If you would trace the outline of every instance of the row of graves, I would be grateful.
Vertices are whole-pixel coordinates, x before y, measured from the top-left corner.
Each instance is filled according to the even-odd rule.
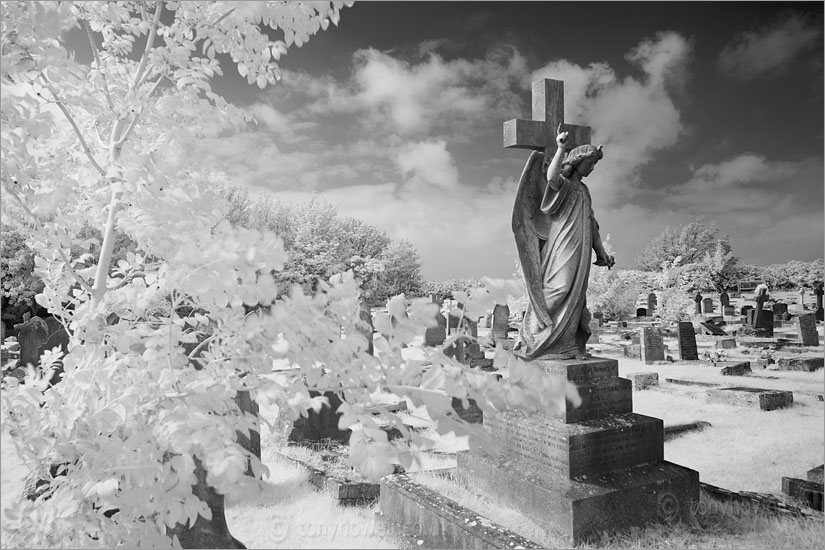
[[[476,403],[453,399],[455,414],[468,422],[481,423],[503,444],[503,455],[454,448],[422,450],[422,466],[418,472],[406,472],[400,467],[377,485],[324,467],[344,455],[351,431],[338,429],[340,396],[328,391],[329,406],[293,422],[281,416],[276,420],[285,458],[306,467],[311,482],[347,505],[378,505],[381,517],[396,533],[408,535],[425,547],[532,547],[579,544],[618,531],[655,522],[690,521],[702,492],[724,499],[754,499],[776,512],[808,515],[822,509],[822,466],[813,468],[805,477],[782,477],[783,496],[735,493],[700,482],[698,472],[664,460],[664,441],[687,431],[705,429],[706,423],[665,427],[662,420],[633,412],[633,391],[665,387],[702,386],[707,401],[768,411],[793,406],[793,393],[748,385],[707,383],[671,378],[660,381],[658,371],[638,371],[619,377],[618,358],[595,357],[581,361],[544,362],[541,367],[576,384],[584,402],[576,409],[568,402],[565,411],[553,418],[529,417],[510,413],[485,416]],[[730,298],[723,293],[715,299],[704,296],[692,319],[666,328],[655,318],[655,296],[648,298],[646,313],[632,320],[605,322],[597,313],[591,322],[590,351],[635,360],[647,365],[688,364],[739,380],[758,369],[793,370],[813,373],[823,366],[821,324],[817,325],[816,312],[777,300]],[[449,336],[460,331],[474,339],[462,340],[442,351],[472,368],[493,371],[492,349],[496,346],[512,349],[521,319],[502,304],[478,320],[460,316],[461,304],[446,300],[435,325],[422,335],[420,346],[443,346]],[[3,346],[5,373],[20,373],[19,365],[36,364],[42,351],[67,345],[66,332],[56,320],[34,317],[15,327],[16,337],[7,338]],[[537,540],[487,519],[484,510],[476,510],[444,495],[432,481],[434,476],[515,510],[550,538]],[[410,425],[422,430],[432,429],[425,411],[414,410],[404,400],[385,404],[387,410],[408,412]],[[201,547],[230,536],[224,524],[205,538],[191,541]],[[216,512],[223,507],[222,496],[207,491],[200,495]],[[370,310],[363,308],[363,333],[371,343],[373,334]],[[260,433],[242,443],[260,458]],[[323,456],[319,461],[308,460],[305,454],[289,452],[295,446]],[[244,409],[256,409],[251,402]]]
[[[745,502],[782,514],[822,518],[822,466],[814,467],[802,477],[782,477],[782,494],[739,493],[699,482],[699,472],[664,460],[664,441],[688,432],[709,428],[706,421],[665,427],[662,420],[633,412],[634,391],[699,384],[708,402],[770,411],[793,406],[793,393],[748,385],[705,383],[666,377],[660,384],[658,371],[641,371],[619,376],[618,362],[623,356],[650,365],[682,364],[742,381],[757,369],[794,370],[814,374],[823,364],[821,324],[818,328],[814,312],[768,299],[751,305],[746,297],[727,301],[723,292],[709,305],[690,320],[668,327],[647,316],[627,321],[604,322],[597,314],[591,322],[591,351],[619,358],[595,357],[586,360],[545,362],[541,367],[576,384],[584,402],[576,409],[568,402],[565,411],[553,418],[529,417],[512,413],[485,415],[471,399],[468,407],[454,399],[454,412],[466,421],[480,423],[502,444],[503,454],[490,454],[483,450],[430,450],[446,459],[406,473],[400,468],[377,484],[337,478],[314,466],[307,466],[314,485],[334,493],[343,504],[378,504],[380,518],[398,534],[411,537],[411,542],[425,547],[504,548],[576,545],[636,526],[659,522],[694,521],[701,492],[719,499]],[[433,327],[422,336],[421,346],[441,346],[458,330],[478,341],[443,350],[474,369],[492,370],[491,346],[512,349],[521,319],[502,304],[481,319],[469,320],[455,314],[461,304],[447,302]],[[280,418],[281,436],[291,444],[326,449],[332,441],[345,445],[350,433],[337,430],[336,394],[329,394],[333,407],[292,423]],[[539,531],[525,530],[519,523],[506,527],[489,519],[488,510],[472,506],[473,498],[461,498],[462,491],[501,505],[516,513]],[[410,424],[429,430],[424,411],[414,410],[403,400],[385,405],[389,410],[409,412]],[[771,336],[750,334],[766,314],[775,319]],[[723,309],[721,316],[714,311],[717,299]],[[538,531],[550,538],[535,537]]]
[[[408,534],[427,547],[539,547],[551,540],[557,545],[574,545],[631,527],[657,522],[690,521],[701,491],[725,499],[754,499],[778,512],[808,515],[822,509],[822,466],[811,469],[805,477],[782,477],[783,499],[774,495],[742,494],[701,483],[697,471],[664,460],[664,441],[687,431],[705,429],[706,423],[665,427],[662,420],[633,412],[633,391],[689,385],[702,387],[708,402],[769,411],[793,406],[793,393],[750,385],[707,383],[675,378],[660,380],[658,371],[638,371],[620,377],[617,358],[595,357],[582,361],[544,362],[541,367],[576,384],[584,402],[576,409],[568,402],[565,411],[553,418],[523,416],[511,413],[485,416],[476,403],[453,399],[455,414],[468,422],[483,424],[503,445],[504,454],[494,456],[481,450],[423,449],[420,472],[406,472],[400,467],[377,485],[323,468],[345,453],[351,431],[338,429],[340,397],[329,391],[330,406],[293,422],[280,417],[276,423],[284,446],[283,456],[306,467],[312,484],[331,493],[344,505],[379,505],[381,518],[398,533]],[[790,304],[764,296],[732,299],[724,294],[699,299],[692,320],[664,328],[655,316],[655,296],[645,296],[647,310],[633,320],[605,322],[597,313],[591,322],[590,351],[636,360],[645,365],[688,364],[740,380],[759,369],[802,371],[813,374],[823,366],[821,323],[815,318],[823,303],[819,293],[814,312],[789,299]],[[443,352],[472,368],[493,371],[492,348],[512,349],[521,319],[502,304],[480,319],[464,318],[461,304],[446,300],[435,325],[422,335],[420,346],[443,346],[449,336],[461,331],[474,340],[459,340]],[[16,336],[5,339],[2,349],[5,374],[20,374],[26,362],[36,366],[42,351],[68,344],[66,332],[56,319],[33,317],[15,327]],[[553,539],[535,540],[489,520],[483,510],[475,510],[441,493],[432,482],[433,475],[513,509]],[[424,411],[414,410],[403,400],[384,405],[390,411],[407,411],[410,424],[421,430],[433,429]],[[318,464],[288,450],[296,446],[324,455]],[[365,307],[361,313],[364,336],[372,342],[372,315]],[[216,512],[223,507],[222,496],[207,491],[200,495]],[[260,433],[241,442],[257,456],[261,456]],[[191,542],[207,546],[216,538],[231,537],[223,524],[221,533]],[[28,486],[29,498],[36,498],[37,487]],[[252,402],[242,408],[257,411]]]

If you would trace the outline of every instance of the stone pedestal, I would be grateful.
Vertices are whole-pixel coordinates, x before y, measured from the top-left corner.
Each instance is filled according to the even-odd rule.
[[[583,399],[581,406],[575,409],[568,402],[565,411],[553,418],[505,413],[485,418],[483,422],[505,449],[503,457],[475,451],[458,452],[457,475],[494,498],[506,501],[542,527],[568,538],[570,545],[576,545],[609,532],[656,521],[687,520],[699,499],[699,477],[696,471],[663,460],[664,430],[662,420],[632,413],[632,389],[630,380],[618,378],[618,362],[612,359],[594,358],[586,360],[554,361],[534,361],[533,364],[576,384]]]

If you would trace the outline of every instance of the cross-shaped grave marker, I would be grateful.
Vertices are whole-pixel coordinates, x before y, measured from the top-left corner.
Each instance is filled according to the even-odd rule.
[[[544,151],[547,159],[551,158],[555,152],[559,123],[562,131],[569,132],[565,149],[570,150],[578,146],[590,143],[591,135],[591,127],[564,123],[564,82],[559,80],[543,79],[532,82],[532,120],[514,119],[504,122],[503,129],[503,147],[508,148],[517,148]]]

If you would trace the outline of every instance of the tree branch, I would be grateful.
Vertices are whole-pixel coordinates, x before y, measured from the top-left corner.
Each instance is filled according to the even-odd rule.
[[[154,42],[156,36],[161,14],[163,8],[164,2],[160,1],[157,6],[147,39],[146,45],[137,71],[132,86],[132,92],[136,91],[137,86],[140,81],[148,61],[149,54]]]
[[[143,108],[143,103],[140,109],[137,113],[135,113],[134,117],[127,128],[122,135],[115,144],[116,148],[122,146],[136,125],[139,118],[142,112]],[[155,92],[163,78],[165,78],[164,76],[160,76],[154,84],[144,99],[144,101],[150,97]]]
[[[96,63],[98,67],[102,72],[104,88],[105,93],[109,107],[114,112],[114,105],[109,91],[107,74],[107,70],[103,66],[100,59],[96,44],[93,37],[91,30],[86,19],[80,19],[86,31],[94,57]]]
[[[64,114],[74,130],[87,156],[95,168],[105,177],[107,172],[101,167],[92,154],[79,128],[74,119],[53,88],[50,82],[42,72],[40,76],[54,98],[57,105]]]

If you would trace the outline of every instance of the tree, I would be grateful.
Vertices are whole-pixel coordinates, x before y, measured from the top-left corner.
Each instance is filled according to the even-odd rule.
[[[642,290],[638,285],[637,278],[627,272],[620,269],[607,270],[603,269],[591,270],[587,292],[587,307],[593,313],[597,312],[602,314],[605,320],[620,320],[635,314],[635,306],[638,295]],[[604,244],[604,248],[609,255],[613,255],[613,249],[609,242],[611,236],[607,235]]]
[[[3,318],[12,320],[16,323],[22,322],[22,314],[31,311],[35,303],[34,299],[36,295],[42,291],[44,285],[40,279],[34,276],[34,255],[30,248],[26,245],[24,236],[9,226],[4,224],[0,230],[0,270],[2,278]]]
[[[378,258],[383,265],[383,272],[377,276],[375,295],[378,300],[386,300],[391,297],[402,293],[409,297],[422,296],[423,281],[420,271],[421,263],[416,250],[409,241],[403,240],[401,241],[392,241],[380,254]]]
[[[400,351],[432,321],[432,304],[414,303],[409,317],[397,297],[388,302],[388,313],[375,318],[379,357],[367,356],[357,333],[359,291],[352,271],[318,281],[314,295],[294,287],[287,296],[278,293],[271,272],[280,272],[289,260],[283,241],[274,232],[235,227],[225,219],[229,207],[217,191],[218,175],[204,172],[189,153],[192,141],[245,125],[245,114],[211,90],[210,80],[228,64],[261,88],[277,80],[279,56],[337,20],[342,3],[165,2],[2,2],[0,77],[4,82],[0,167],[4,218],[29,223],[26,238],[35,253],[35,273],[45,284],[36,301],[66,325],[71,339],[68,354],[53,350],[40,357],[44,369],[60,358],[66,371],[62,382],[47,390],[43,375],[32,370],[22,385],[6,378],[1,400],[20,456],[34,471],[62,463],[67,474],[51,480],[46,497],[17,503],[6,512],[6,544],[13,547],[101,546],[106,547],[171,546],[170,530],[211,516],[211,509],[192,492],[200,477],[221,496],[255,488],[264,466],[236,443],[235,433],[255,428],[255,418],[239,410],[232,399],[238,391],[250,391],[259,402],[273,401],[295,416],[322,405],[323,398],[310,398],[309,390],[336,391],[343,396],[341,427],[361,426],[351,441],[351,458],[372,479],[391,471],[393,462],[410,465],[412,458],[389,443],[368,409],[376,392],[392,392],[427,407],[439,430],[471,435],[474,443],[488,441],[483,429],[453,417],[450,396],[474,399],[485,412],[513,409],[554,414],[568,399],[579,402],[574,388],[507,355],[497,357],[498,365],[510,365],[510,379],[498,381],[487,373],[471,371],[435,349],[425,350],[427,368],[404,360]],[[90,66],[79,64],[64,46],[65,30],[84,30],[94,57]],[[286,381],[270,377],[275,359],[295,366],[297,376]],[[394,413],[380,413],[414,443],[423,444],[427,437],[409,431]],[[122,260],[112,261],[118,235],[126,235],[135,245]],[[293,238],[316,258],[307,232],[300,226]],[[100,246],[81,234],[87,226],[101,229]],[[494,298],[492,292],[477,297],[485,304]],[[243,475],[249,463],[256,477]]]
[[[684,266],[700,262],[709,254],[713,257],[719,252],[726,263],[726,267],[735,265],[738,260],[731,255],[731,248],[727,234],[719,238],[715,223],[705,224],[697,220],[675,228],[667,226],[663,232],[649,243],[636,259],[638,269],[645,271],[661,271],[663,265],[672,266],[675,260],[679,257],[679,265]]]

